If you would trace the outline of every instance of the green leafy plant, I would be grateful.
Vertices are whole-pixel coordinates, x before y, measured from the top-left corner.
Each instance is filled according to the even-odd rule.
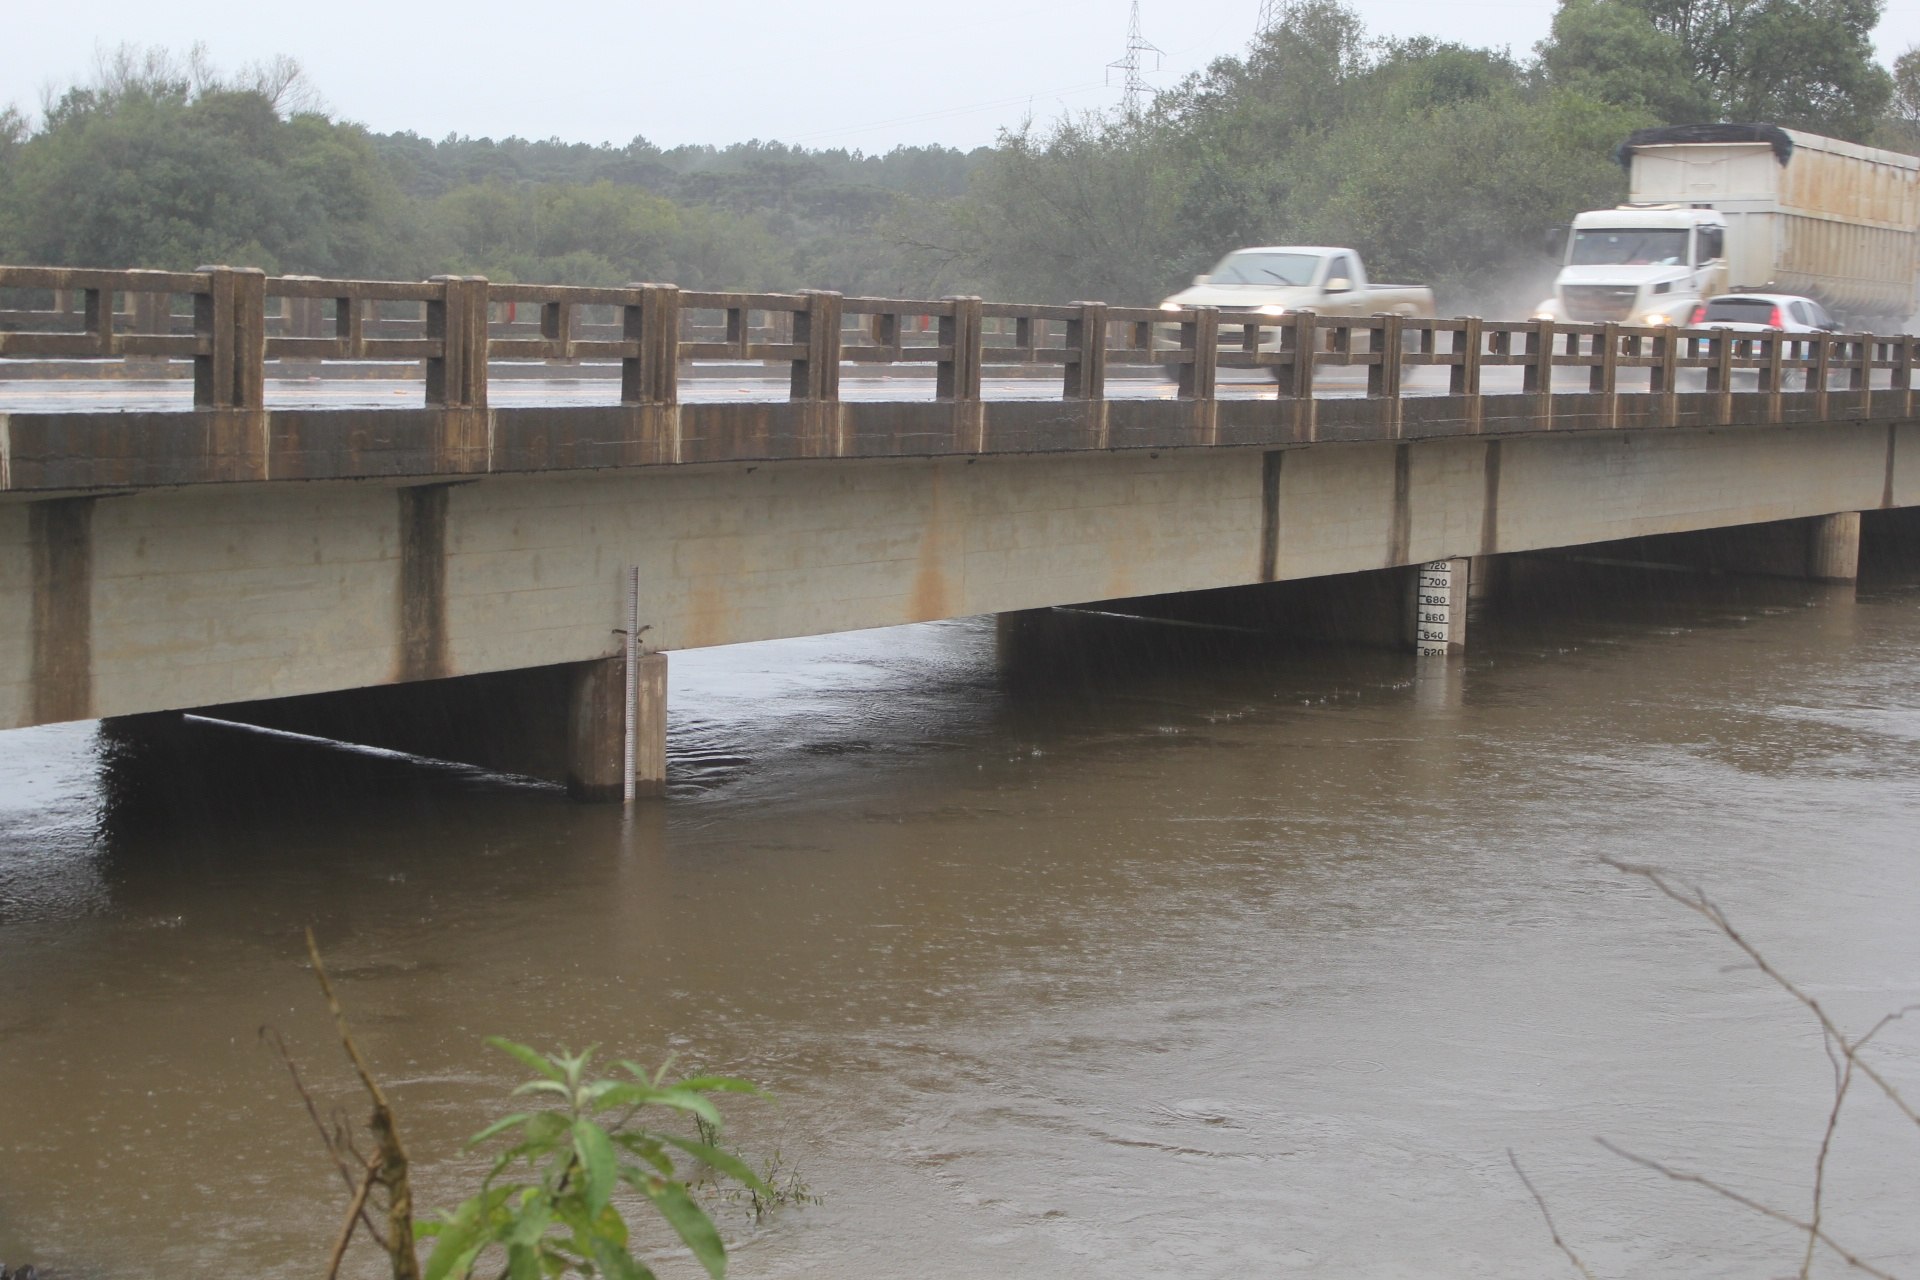
[[[725,1276],[726,1251],[710,1217],[691,1195],[675,1161],[689,1156],[714,1177],[735,1181],[757,1200],[777,1196],[773,1187],[718,1142],[722,1119],[709,1094],[762,1092],[750,1082],[723,1076],[667,1080],[670,1062],[651,1072],[629,1061],[616,1063],[624,1078],[588,1079],[593,1048],[576,1055],[549,1055],[496,1037],[488,1041],[537,1073],[515,1091],[550,1105],[504,1117],[473,1137],[469,1147],[505,1140],[478,1194],[436,1220],[419,1224],[419,1234],[436,1240],[424,1272],[424,1280],[467,1280],[491,1253],[503,1255],[507,1280],[538,1280],[570,1273],[616,1280],[650,1280],[655,1274],[631,1253],[633,1233],[619,1199],[644,1203],[666,1222],[715,1280]],[[693,1118],[699,1136],[690,1138],[641,1124],[642,1118],[662,1114]]]
[[[744,1204],[754,1222],[759,1223],[777,1210],[793,1205],[818,1205],[824,1202],[823,1197],[816,1193],[797,1168],[789,1164],[777,1145],[765,1160],[759,1174],[760,1186],[750,1184],[726,1185],[709,1174],[691,1184],[697,1188],[703,1182],[710,1183],[714,1196],[730,1204]],[[711,1145],[717,1143],[718,1129],[697,1116],[694,1123],[702,1142]]]

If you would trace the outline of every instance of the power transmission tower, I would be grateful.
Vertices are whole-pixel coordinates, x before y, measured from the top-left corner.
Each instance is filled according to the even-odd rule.
[[[1287,0],[1261,0],[1260,10],[1256,26],[1256,36],[1262,35],[1276,27],[1282,20],[1283,12],[1287,5]]]
[[[1109,73],[1117,70],[1123,72],[1123,93],[1128,117],[1138,117],[1142,102],[1152,91],[1143,74],[1143,55],[1152,53],[1154,61],[1150,70],[1159,71],[1164,52],[1144,39],[1141,29],[1139,1],[1134,0],[1131,9],[1131,18],[1125,57],[1107,65]]]

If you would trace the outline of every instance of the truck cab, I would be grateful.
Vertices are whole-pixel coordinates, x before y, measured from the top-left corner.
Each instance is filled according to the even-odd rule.
[[[1714,209],[1673,205],[1623,205],[1614,209],[1589,211],[1577,215],[1566,235],[1562,265],[1551,296],[1536,311],[1536,317],[1582,322],[1619,322],[1650,325],[1685,324],[1698,302],[1723,290],[1726,277],[1726,218]]]

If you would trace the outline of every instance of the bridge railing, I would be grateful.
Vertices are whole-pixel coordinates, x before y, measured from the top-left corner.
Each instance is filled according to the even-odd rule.
[[[1329,369],[1364,369],[1366,398],[1399,402],[1416,370],[1446,369],[1446,395],[1479,398],[1487,369],[1519,368],[1521,394],[1538,397],[1539,414],[1550,422],[1554,395],[1576,390],[1610,401],[1623,394],[1653,396],[1658,422],[1675,423],[1681,398],[1709,397],[1708,420],[1732,421],[1736,374],[1752,373],[1765,420],[1781,421],[1782,396],[1797,382],[1822,418],[1849,397],[1869,409],[1875,389],[1911,394],[1917,339],[1908,335],[1790,334],[1585,323],[1239,313],[1201,307],[1180,309],[995,303],[968,296],[927,300],[855,297],[826,292],[721,294],[650,283],[611,288],[494,283],[479,277],[439,277],[423,282],[332,280],[218,266],[189,273],[0,266],[0,359],[119,361],[149,369],[171,359],[191,359],[197,408],[261,409],[270,362],[416,362],[424,367],[427,405],[473,409],[487,404],[489,364],[506,361],[618,361],[621,404],[677,404],[681,365],[696,359],[786,364],[792,400],[835,402],[843,366],[932,365],[935,400],[978,401],[987,368],[1057,369],[1060,399],[1102,401],[1113,367],[1162,366],[1174,377],[1177,399],[1209,403],[1218,396],[1220,370],[1265,370],[1282,400],[1312,400]],[[1705,392],[1680,390],[1686,371]]]

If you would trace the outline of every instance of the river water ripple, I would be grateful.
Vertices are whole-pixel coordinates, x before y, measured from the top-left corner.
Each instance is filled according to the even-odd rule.
[[[1849,589],[1587,569],[1476,618],[1468,659],[1423,666],[1396,654],[1277,647],[1245,636],[1098,619],[1073,628],[1071,656],[1039,670],[1002,666],[990,619],[676,655],[672,667],[672,798],[629,816],[507,778],[201,724],[160,745],[67,725],[0,736],[0,1255],[75,1276],[316,1275],[338,1224],[339,1189],[260,1026],[282,1030],[320,1093],[360,1113],[300,950],[299,928],[315,925],[361,1040],[399,1105],[426,1204],[450,1204],[480,1169],[459,1141],[500,1110],[517,1073],[482,1037],[582,1046],[753,1076],[778,1099],[736,1108],[738,1145],[796,1168],[824,1202],[755,1224],[720,1205],[738,1277],[1537,1276],[1568,1274],[1505,1154],[1519,1153],[1570,1240],[1600,1275],[1698,1277],[1793,1273],[1794,1234],[1606,1154],[1596,1134],[1802,1213],[1833,1082],[1814,1022],[1703,924],[1597,858],[1656,861],[1703,883],[1770,956],[1855,1031],[1920,996],[1920,590],[1895,580]],[[1891,1271],[1920,1269],[1920,1136],[1880,1099],[1857,1094],[1835,1144],[1828,1225]],[[1882,1070],[1920,1096],[1920,1027],[1884,1032]],[[696,1270],[661,1247],[664,1275]]]

